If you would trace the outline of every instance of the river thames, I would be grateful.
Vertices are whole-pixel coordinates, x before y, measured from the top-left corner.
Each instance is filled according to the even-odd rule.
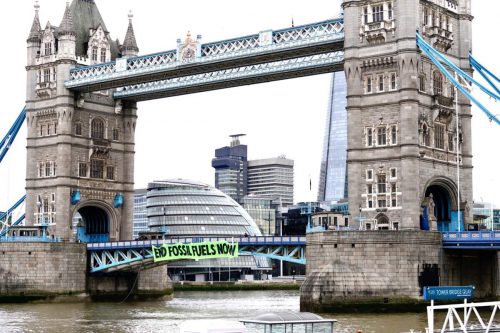
[[[1,304],[0,309],[0,332],[31,332],[58,333],[75,332],[79,333],[128,332],[179,332],[178,325],[187,319],[211,319],[222,318],[234,320],[253,317],[262,313],[277,311],[299,311],[299,291],[247,291],[205,292],[176,292],[174,298],[168,301],[110,303],[94,303],[90,302],[78,303],[18,304]],[[426,319],[426,314],[352,314],[322,315],[338,320],[335,332],[346,333],[356,333],[359,329],[364,333],[393,333],[407,332],[411,329],[424,330]]]

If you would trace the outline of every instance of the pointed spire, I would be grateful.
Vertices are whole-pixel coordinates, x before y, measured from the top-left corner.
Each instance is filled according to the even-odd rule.
[[[75,35],[75,32],[73,24],[73,20],[70,8],[69,1],[67,1],[66,4],[66,8],[61,22],[59,26],[59,33],[62,35]]]
[[[40,6],[39,5],[38,0],[36,0],[34,5],[35,11],[35,15],[30,32],[28,39],[28,41],[38,41],[40,34],[41,27],[39,19],[39,14],[38,16]]]
[[[128,15],[129,19],[129,23],[125,38],[122,47],[122,54],[126,56],[127,55],[136,55],[139,51],[136,41],[136,40],[133,28],[132,21],[133,15],[131,10]]]

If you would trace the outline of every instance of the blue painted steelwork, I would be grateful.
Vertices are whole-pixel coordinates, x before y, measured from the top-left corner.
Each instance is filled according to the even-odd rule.
[[[114,198],[114,208],[118,208],[122,206],[123,204],[123,195],[121,193],[117,193]]]
[[[22,125],[26,117],[26,107],[24,107],[12,126],[11,127],[0,143],[0,163],[1,163],[11,146],[13,142],[16,137],[18,132]]]
[[[500,94],[500,90],[495,83],[492,82],[491,79],[495,80],[498,83],[500,83],[500,79],[490,71],[479,63],[472,55],[473,54],[469,53],[469,61],[471,65],[495,90],[498,94]]]
[[[13,226],[18,225],[24,220],[25,216],[25,214],[24,214],[10,225],[8,224],[8,220],[11,213],[22,204],[25,202],[26,196],[25,194],[24,196],[19,199],[14,205],[5,212],[1,214],[0,215],[0,224],[1,222],[2,226],[0,229],[0,237],[1,237],[5,236],[8,231],[9,226]]]
[[[253,236],[251,237],[206,237],[174,238],[162,240],[128,241],[113,242],[91,243],[87,244],[87,249],[90,259],[90,265],[89,269],[91,273],[100,272],[108,272],[116,270],[130,270],[137,266],[166,264],[166,262],[153,263],[152,246],[159,246],[163,244],[200,242],[224,240],[230,242],[238,242],[241,254],[248,254],[287,261],[303,264],[306,264],[304,247],[306,242],[305,237],[289,236]]]
[[[80,200],[81,198],[81,194],[79,190],[73,190],[71,194],[70,201],[72,205],[76,205]]]
[[[500,120],[494,115],[475,98],[455,79],[441,63],[442,61],[449,67],[455,70],[462,78],[475,84],[488,95],[496,100],[500,100],[500,96],[488,90],[459,68],[443,56],[428,44],[425,41],[421,35],[417,33],[417,45],[423,52],[434,64],[448,80],[470,100],[476,104],[488,117],[491,120],[500,125]]]
[[[495,250],[500,250],[500,231],[489,231],[467,232],[442,232],[442,242],[443,248],[448,249],[465,249]]]
[[[53,238],[45,236],[37,237],[19,236],[16,236],[12,237],[1,237],[0,239],[0,243],[5,242],[59,242],[62,241],[58,238]]]

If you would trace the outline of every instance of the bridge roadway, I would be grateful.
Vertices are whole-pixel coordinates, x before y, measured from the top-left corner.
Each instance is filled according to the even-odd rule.
[[[272,259],[277,259],[301,264],[305,264],[305,253],[306,237],[294,236],[253,236],[249,237],[198,237],[172,238],[161,240],[149,240],[127,241],[96,243],[87,243],[87,249],[90,260],[89,273],[104,272],[110,272],[118,270],[125,271],[167,264],[173,261],[164,261],[157,263],[153,262],[152,246],[159,246],[163,244],[184,243],[189,243],[224,240],[228,242],[237,242],[239,245],[239,254],[260,256]]]
[[[500,229],[495,231],[475,231],[453,232],[442,232],[443,236],[442,245],[444,249],[479,250],[500,250]]]
[[[139,101],[258,83],[343,70],[344,26],[342,17],[320,22],[273,31],[263,31],[257,34],[200,45],[199,40],[186,40],[183,44],[178,42],[177,49],[147,55],[128,58],[121,58],[111,62],[89,66],[76,67],[70,71],[70,79],[65,82],[65,87],[74,91],[85,92],[113,89],[118,89],[113,94],[113,98]],[[185,59],[182,55],[182,49],[187,46],[196,48],[195,57]]]

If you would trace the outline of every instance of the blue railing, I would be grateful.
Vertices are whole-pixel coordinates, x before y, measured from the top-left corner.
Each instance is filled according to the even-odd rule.
[[[128,241],[110,242],[88,243],[86,248],[89,250],[109,249],[130,248],[142,248],[154,246],[158,246],[162,244],[183,243],[214,241],[224,240],[230,242],[237,242],[241,245],[306,245],[306,237],[300,236],[251,236],[249,237],[200,237],[172,238],[161,240],[142,240],[136,241],[132,240]]]
[[[472,249],[500,249],[500,230],[496,231],[481,231],[449,232],[443,232],[442,235],[443,247],[449,249],[453,248]]]

